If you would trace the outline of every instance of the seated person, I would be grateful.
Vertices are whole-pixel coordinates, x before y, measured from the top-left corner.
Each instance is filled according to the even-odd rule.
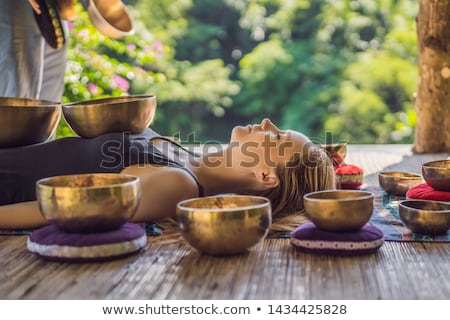
[[[230,143],[226,147],[214,146],[214,152],[205,152],[200,156],[159,135],[150,129],[146,129],[142,134],[112,133],[89,139],[70,137],[35,145],[0,150],[0,228],[37,228],[47,223],[39,211],[35,193],[35,182],[42,178],[59,175],[103,172],[131,174],[140,178],[142,192],[141,200],[133,221],[138,222],[156,222],[175,217],[177,202],[194,197],[230,193],[266,196],[271,200],[273,217],[272,230],[290,231],[306,220],[303,214],[303,195],[309,192],[335,188],[335,173],[331,160],[321,148],[313,144],[308,137],[296,131],[279,129],[267,118],[259,124],[233,127]]]

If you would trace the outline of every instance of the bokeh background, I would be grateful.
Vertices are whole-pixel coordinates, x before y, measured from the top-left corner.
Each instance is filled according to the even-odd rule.
[[[81,5],[77,4],[79,18],[70,25],[69,49],[63,102],[67,102],[128,94],[156,94],[158,102],[157,114],[151,127],[164,135],[178,136],[182,142],[228,142],[231,127],[258,122],[269,116],[279,127],[298,130],[320,141],[346,141],[354,144],[377,143],[413,143],[416,117],[413,108],[413,100],[418,81],[416,19],[418,3],[412,0],[204,0],[124,0],[135,20],[135,34],[120,40],[108,39],[95,29]],[[75,135],[63,121],[58,129],[58,137]]]

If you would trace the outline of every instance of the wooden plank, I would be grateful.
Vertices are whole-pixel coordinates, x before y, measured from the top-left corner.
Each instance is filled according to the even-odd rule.
[[[0,298],[5,299],[232,299],[450,299],[450,270],[450,244],[386,242],[377,254],[354,257],[340,257],[302,253],[292,248],[287,239],[268,239],[246,254],[229,257],[214,257],[201,255],[183,242],[161,245],[152,245],[144,252],[129,258],[105,263],[76,264],[47,262],[19,249],[26,236],[1,237],[2,259],[0,265],[3,270],[0,285]],[[5,251],[16,253],[4,256]]]

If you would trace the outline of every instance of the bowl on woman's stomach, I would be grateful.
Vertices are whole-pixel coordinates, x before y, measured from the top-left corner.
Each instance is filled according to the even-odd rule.
[[[70,232],[86,233],[107,231],[117,229],[130,219],[135,214],[140,201],[141,190],[139,178],[131,175],[111,173],[97,173],[93,174],[80,174],[49,177],[36,182],[36,196],[42,214],[47,221],[65,231]]]
[[[63,113],[66,120],[69,125],[75,133],[82,137],[91,138],[104,134],[114,132],[119,132],[140,133],[148,127],[153,120],[156,110],[157,103],[155,95],[132,95],[130,96],[112,97],[108,98],[82,101],[65,104],[63,106]]]
[[[44,142],[50,138],[55,132],[61,116],[61,103],[35,99],[20,98],[0,97],[0,148],[8,148],[29,145]]]
[[[177,223],[183,237],[190,245],[201,252],[212,255],[228,255],[242,253],[255,245],[267,235],[271,221],[271,203],[267,198],[255,196],[239,195],[221,195],[201,198],[188,199],[177,204]]]

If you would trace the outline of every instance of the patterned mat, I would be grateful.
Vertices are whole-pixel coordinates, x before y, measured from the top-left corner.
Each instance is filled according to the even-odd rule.
[[[398,202],[405,199],[405,197],[392,196],[382,191],[380,187],[376,186],[370,186],[363,189],[371,192],[375,194],[374,207],[374,211],[370,223],[381,230],[384,234],[386,241],[407,241],[430,242],[450,242],[450,229],[447,234],[436,236],[432,236],[413,233],[400,221],[398,210]],[[173,232],[173,230],[164,230],[159,224],[146,223],[142,224],[148,236],[153,236],[161,235],[162,233]],[[30,234],[32,230],[4,230],[0,229],[0,235],[26,235]],[[278,233],[272,237],[289,237],[290,233]]]
[[[375,194],[374,207],[374,211],[370,223],[383,231],[386,241],[412,241],[435,242],[450,242],[450,230],[445,234],[437,236],[430,236],[411,232],[400,220],[398,209],[398,202],[405,199],[405,197],[394,196],[384,192],[380,187],[376,186],[377,187],[370,187],[363,189],[371,192]]]

